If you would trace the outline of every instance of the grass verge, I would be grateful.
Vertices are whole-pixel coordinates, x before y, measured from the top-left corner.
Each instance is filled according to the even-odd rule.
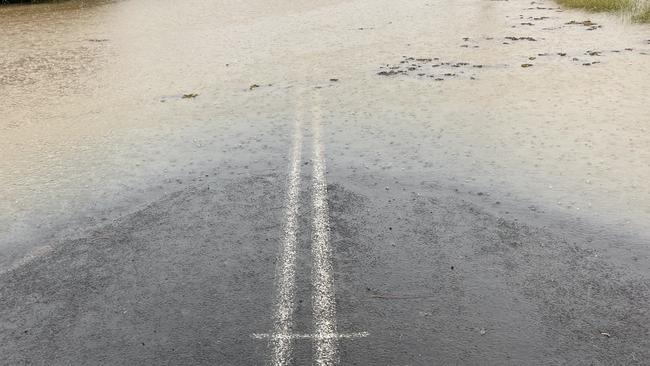
[[[631,8],[633,4],[633,0],[556,0],[561,5],[570,8],[581,8],[592,11],[619,11]]]
[[[641,23],[650,23],[650,5],[646,6],[646,7],[633,17],[634,20]]]
[[[556,0],[556,2],[562,6],[569,8],[578,8],[598,12],[628,12],[632,14],[632,20],[636,22],[645,23],[650,23],[650,3],[646,2],[646,6],[635,6],[635,0]]]

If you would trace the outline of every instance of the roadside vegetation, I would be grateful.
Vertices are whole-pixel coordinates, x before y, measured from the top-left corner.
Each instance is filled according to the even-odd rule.
[[[650,2],[640,5],[633,0],[556,0],[560,5],[569,8],[579,8],[591,11],[627,12],[632,13],[632,19],[637,22],[650,23]]]
[[[618,11],[627,9],[631,8],[633,4],[633,0],[556,0],[561,5],[570,8],[583,8],[587,10],[594,11]]]
[[[639,22],[646,23],[650,23],[650,4],[644,7],[638,14],[634,16],[634,20]]]
[[[0,0],[0,5],[2,5],[7,4],[5,5],[14,4],[33,4],[51,2],[57,2],[62,0]]]

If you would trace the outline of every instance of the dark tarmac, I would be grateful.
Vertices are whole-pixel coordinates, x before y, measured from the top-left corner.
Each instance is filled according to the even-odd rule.
[[[368,337],[339,341],[340,365],[642,365],[650,358],[649,321],[650,287],[633,269],[614,265],[595,250],[599,238],[575,236],[496,216],[451,191],[424,185],[401,184],[398,190],[372,184],[377,176],[354,175],[345,179],[331,178],[328,188],[338,328],[342,331],[367,331]],[[273,275],[280,239],[286,176],[280,172],[233,179],[216,176],[166,196],[145,208],[96,229],[87,236],[61,241],[52,252],[0,276],[1,364],[5,365],[262,365],[270,356],[266,341],[252,338],[252,334],[270,331],[275,288]],[[301,205],[297,266],[296,331],[308,333],[311,328],[309,206]],[[312,355],[310,340],[295,340],[294,364],[310,364]],[[308,202],[309,188],[302,189],[303,202]]]
[[[495,365],[650,365],[650,143],[647,96],[650,74],[647,26],[627,24],[612,16],[564,10],[548,0],[475,1],[369,0],[224,1],[72,0],[40,5],[0,7],[0,94],[17,96],[0,99],[0,339],[0,366],[281,365]],[[292,322],[280,322],[283,297],[288,302]],[[280,354],[278,345],[289,338],[292,352]]]

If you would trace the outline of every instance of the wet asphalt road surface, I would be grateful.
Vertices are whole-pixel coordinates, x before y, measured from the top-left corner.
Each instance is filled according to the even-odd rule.
[[[0,34],[0,94],[18,96],[0,99],[0,329],[0,365],[649,365],[650,355],[650,196],[646,187],[650,174],[646,91],[650,70],[647,28],[625,24],[611,16],[562,11],[552,1],[427,1],[349,0],[249,2],[125,0],[89,2],[74,0],[50,5],[0,8],[0,22],[9,30]]]
[[[340,334],[368,332],[362,336],[335,340],[337,363],[344,365],[643,365],[650,355],[648,332],[649,287],[643,276],[643,266],[624,268],[599,255],[598,247],[611,243],[600,233],[573,234],[571,229],[550,228],[521,213],[520,219],[506,219],[472,201],[485,198],[482,192],[467,195],[423,181],[397,182],[379,172],[343,174],[330,171],[326,175],[329,230],[337,328]],[[278,266],[286,217],[289,166],[274,172],[247,171],[235,178],[218,169],[198,181],[79,237],[62,241],[50,252],[2,275],[0,284],[1,360],[2,365],[248,365],[271,363],[274,343],[253,335],[272,333],[277,296]],[[313,227],[312,144],[311,126],[305,124],[296,229],[295,291],[292,334],[313,334]],[[293,339],[291,355],[284,361],[298,365],[314,363],[314,338]]]

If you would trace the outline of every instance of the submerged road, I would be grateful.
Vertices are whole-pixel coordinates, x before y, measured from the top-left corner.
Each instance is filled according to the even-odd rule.
[[[381,186],[363,186],[369,177],[327,178],[321,115],[318,96],[306,94],[296,106],[295,128],[288,154],[287,170],[226,180],[219,175],[168,195],[142,209],[93,230],[88,235],[60,242],[46,255],[39,256],[2,275],[0,306],[3,325],[2,364],[113,365],[169,364],[269,365],[402,364],[643,364],[648,349],[647,328],[648,284],[632,271],[625,272],[598,255],[602,252],[585,246],[602,240],[556,232],[506,219],[434,187],[403,183],[397,191]]]
[[[650,356],[650,199],[646,183],[650,176],[650,153],[645,86],[650,85],[649,28],[622,24],[614,17],[591,14],[589,26],[582,23],[585,13],[563,11],[550,1],[475,2],[365,1],[232,2],[200,0],[170,2],[123,0],[1,7],[0,21],[9,31],[0,34],[0,93],[22,98],[1,99],[0,150],[0,365],[646,365]]]

